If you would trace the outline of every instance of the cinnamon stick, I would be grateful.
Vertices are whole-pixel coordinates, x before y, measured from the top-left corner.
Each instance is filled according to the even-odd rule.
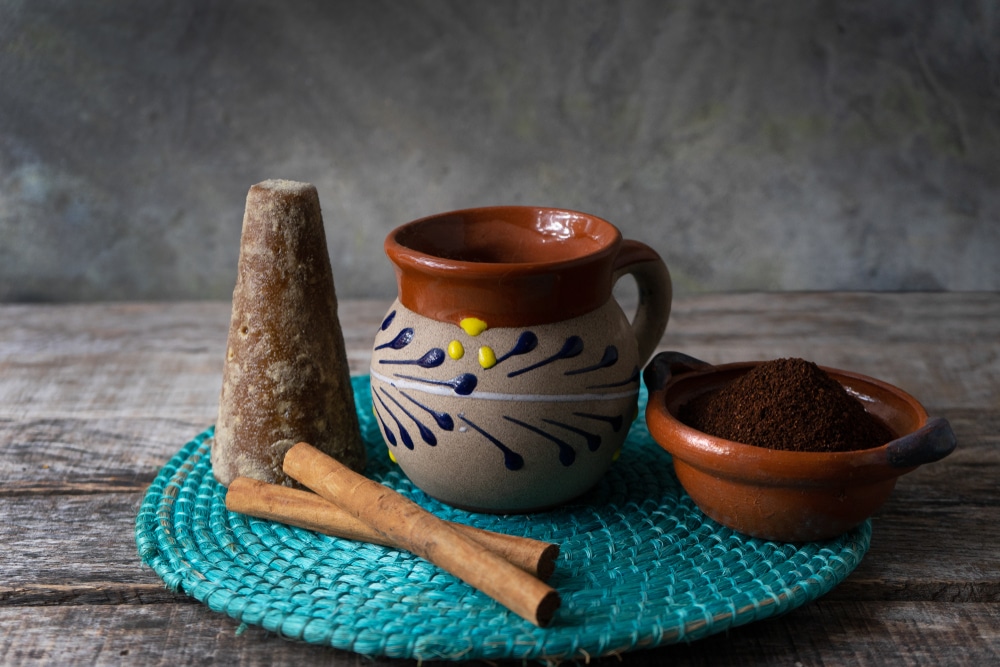
[[[550,586],[460,533],[454,526],[430,513],[391,489],[357,473],[308,444],[300,442],[289,449],[285,456],[283,467],[285,473],[370,526],[395,544],[433,563],[498,601],[512,611],[540,627],[546,627],[561,602],[558,592]]]
[[[311,492],[268,483],[245,477],[237,477],[229,485],[225,500],[227,509],[260,518],[281,522],[332,536],[398,548],[397,544],[338,506]],[[509,561],[521,569],[544,580],[552,574],[559,551],[557,545],[533,539],[487,531],[463,524],[448,522],[459,532]]]

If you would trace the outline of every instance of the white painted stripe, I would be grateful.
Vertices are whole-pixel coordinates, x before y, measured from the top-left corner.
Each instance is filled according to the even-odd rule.
[[[400,378],[390,378],[370,368],[370,375],[382,382],[398,388],[429,394],[461,398],[507,401],[548,402],[563,402],[617,400],[637,395],[639,388],[622,392],[593,394],[558,394],[554,395],[538,394],[515,394],[474,391],[470,394],[465,396],[457,394],[448,386],[433,385]]]

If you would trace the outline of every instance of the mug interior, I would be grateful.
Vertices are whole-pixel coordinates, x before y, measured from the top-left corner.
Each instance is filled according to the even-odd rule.
[[[449,213],[416,221],[400,228],[395,239],[400,246],[425,255],[458,262],[504,264],[532,264],[571,260],[589,256],[613,245],[620,237],[618,230],[611,224],[599,218],[567,210],[524,207],[497,207]]]

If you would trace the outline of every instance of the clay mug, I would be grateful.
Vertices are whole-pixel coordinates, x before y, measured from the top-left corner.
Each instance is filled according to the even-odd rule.
[[[497,513],[537,511],[569,501],[594,486],[613,462],[636,415],[641,370],[662,337],[670,312],[672,289],[668,269],[656,251],[638,241],[624,240],[616,227],[601,218],[570,210],[513,206],[461,210],[432,216],[400,226],[387,236],[384,248],[396,271],[398,294],[376,334],[370,370],[373,410],[390,454],[413,483],[426,493],[455,507]],[[628,273],[638,284],[639,304],[631,323],[611,293],[615,282]]]

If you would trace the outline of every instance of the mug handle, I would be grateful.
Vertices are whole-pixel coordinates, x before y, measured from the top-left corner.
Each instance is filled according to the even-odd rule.
[[[635,280],[638,288],[639,303],[631,325],[638,344],[639,360],[640,367],[644,366],[652,355],[664,334],[670,314],[672,301],[672,283],[668,268],[657,252],[639,241],[624,239],[613,267],[613,284],[626,274],[631,274]]]

